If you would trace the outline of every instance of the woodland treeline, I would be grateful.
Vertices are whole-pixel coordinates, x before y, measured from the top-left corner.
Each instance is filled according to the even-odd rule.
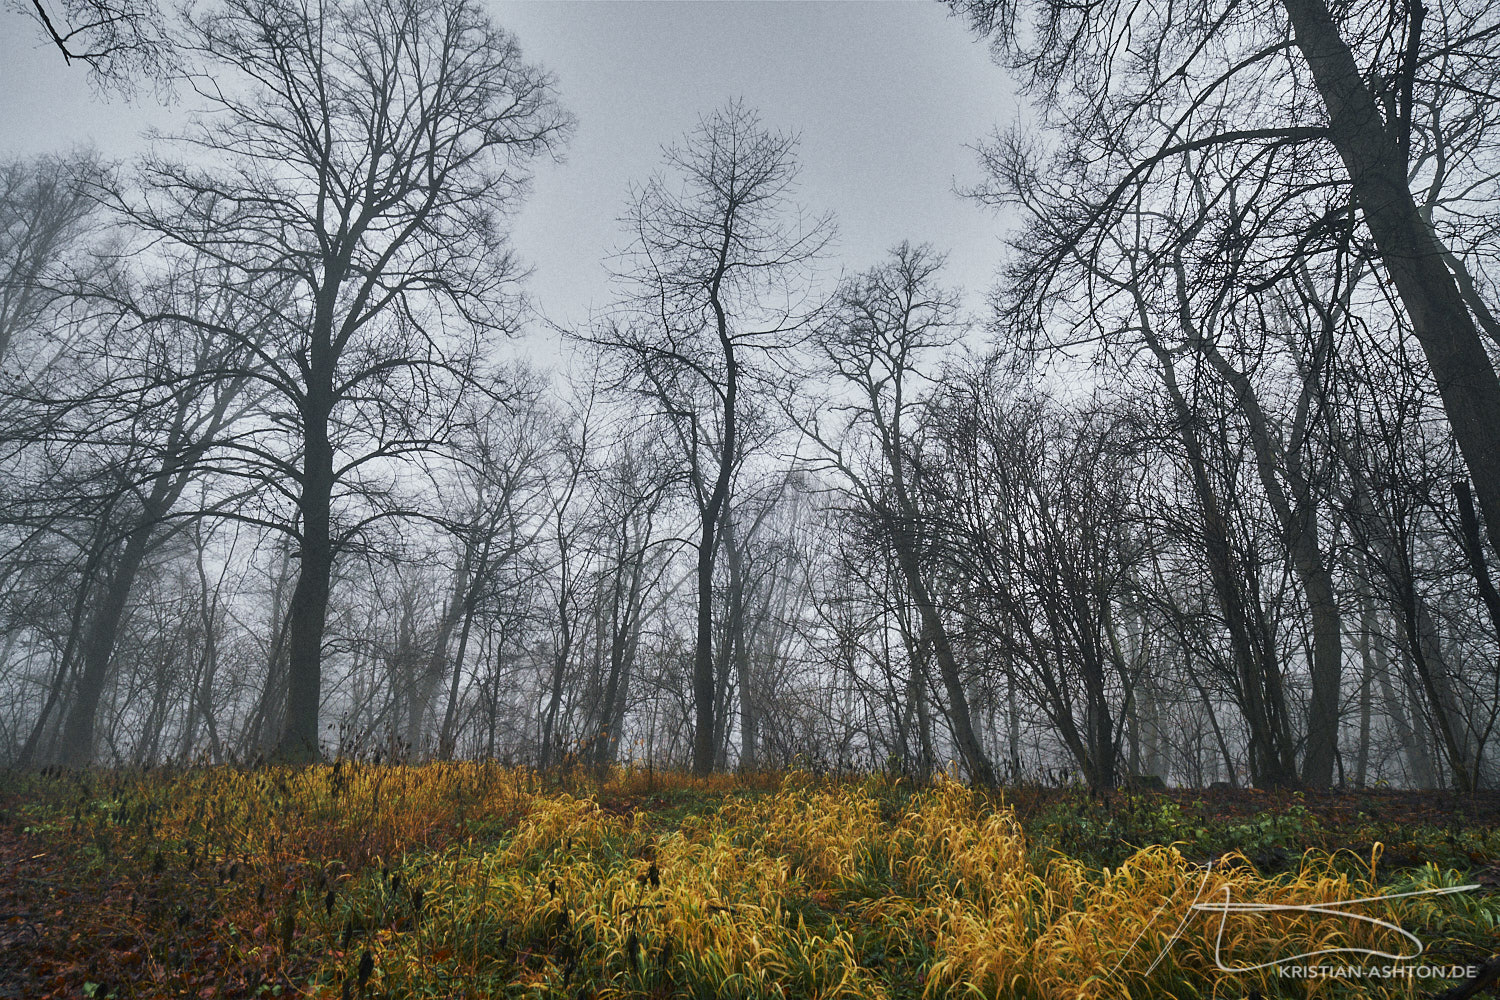
[[[976,318],[946,278],[943,248],[908,243],[866,260],[834,252],[835,220],[797,199],[797,139],[738,102],[707,110],[623,205],[616,302],[582,327],[555,331],[527,309],[507,222],[575,129],[549,75],[473,0],[220,0],[162,29],[135,4],[70,51],[103,74],[170,75],[203,113],[128,166],[87,154],[7,161],[0,169],[0,628],[0,761],[21,766],[313,758],[337,753],[494,758],[539,766],[882,768],[922,776],[948,767],[977,782],[1080,781],[1100,789],[1152,774],[1190,785],[1493,787],[1500,692],[1500,395],[1495,274],[1500,11],[1480,2],[1217,0],[1204,4],[959,0],[952,7],[1031,90],[1037,119],[982,142],[975,202],[1009,228],[1010,260]]]

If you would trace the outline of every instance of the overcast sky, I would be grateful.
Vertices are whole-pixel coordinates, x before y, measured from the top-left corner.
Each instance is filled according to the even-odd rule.
[[[526,57],[556,74],[562,101],[580,123],[563,164],[539,164],[533,194],[517,221],[514,244],[535,270],[528,288],[542,312],[559,323],[578,322],[613,298],[603,260],[622,241],[618,222],[631,185],[649,176],[661,164],[661,148],[691,128],[700,115],[736,97],[760,112],[766,125],[802,134],[800,200],[814,213],[833,211],[841,233],[830,265],[853,271],[868,266],[899,240],[928,241],[950,254],[949,283],[964,286],[976,310],[999,262],[1001,221],[953,192],[979,178],[970,144],[1019,115],[1018,100],[1005,73],[990,62],[986,49],[936,2],[654,2],[551,0],[491,1],[497,21],[517,35]],[[0,12],[0,145],[7,155],[27,155],[91,143],[111,158],[130,158],[142,148],[138,133],[151,124],[169,129],[181,109],[164,109],[147,93],[134,103],[101,100],[90,91],[83,68],[64,66],[56,50],[43,44],[32,22],[7,8]]]

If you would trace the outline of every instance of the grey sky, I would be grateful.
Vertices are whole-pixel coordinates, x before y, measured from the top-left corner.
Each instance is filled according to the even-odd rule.
[[[517,35],[528,58],[556,74],[563,102],[580,120],[565,163],[539,165],[534,192],[517,222],[514,244],[535,269],[529,290],[544,313],[558,322],[578,322],[613,298],[603,260],[622,239],[618,223],[631,183],[646,178],[661,163],[661,148],[691,127],[699,115],[736,96],[760,112],[768,126],[801,132],[801,199],[813,213],[832,210],[840,225],[833,266],[862,269],[902,238],[930,242],[951,254],[949,281],[965,286],[975,307],[999,263],[1001,222],[955,195],[952,188],[979,177],[973,154],[964,147],[1019,114],[1012,84],[959,22],[933,2],[580,2],[492,2],[497,20]],[[32,23],[7,9],[0,16],[0,146],[10,155],[52,151],[91,141],[108,157],[127,157],[142,148],[136,135],[149,124],[170,128],[174,113],[158,107],[148,93],[134,104],[93,96],[80,67],[65,67],[56,51],[43,45]]]

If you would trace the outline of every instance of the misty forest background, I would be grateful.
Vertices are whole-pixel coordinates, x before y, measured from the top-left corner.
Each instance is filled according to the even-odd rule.
[[[576,127],[547,72],[475,0],[220,0],[168,18],[148,5],[68,1],[42,26],[107,89],[169,83],[199,114],[128,165],[90,153],[6,161],[0,176],[0,763],[22,766],[307,759],[338,753],[588,767],[885,769],[922,777],[947,767],[976,782],[1081,782],[1100,789],[1150,774],[1187,785],[1494,787],[1500,687],[1500,383],[1496,383],[1500,8],[1486,0],[1218,0],[1196,5],[952,0],[953,9],[1029,89],[1034,117],[975,141],[984,180],[967,193],[1007,234],[1011,253],[977,317],[947,275],[944,247],[908,243],[860,260],[834,255],[835,220],[799,195],[797,122],[771,122],[740,101],[708,106],[621,206],[614,303],[580,324],[551,324],[524,303],[524,251],[506,238],[531,176],[564,154]]]

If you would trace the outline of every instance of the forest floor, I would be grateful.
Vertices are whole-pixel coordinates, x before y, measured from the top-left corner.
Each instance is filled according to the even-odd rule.
[[[1500,945],[1500,797],[1385,791],[1291,793],[1233,790],[1090,794],[1022,787],[984,796],[948,780],[922,788],[882,778],[830,779],[795,773],[701,779],[624,770],[599,780],[460,763],[411,767],[345,762],[295,770],[218,768],[3,776],[0,794],[0,1000],[54,998],[419,997],[948,997],[1097,998],[1454,996]]]

